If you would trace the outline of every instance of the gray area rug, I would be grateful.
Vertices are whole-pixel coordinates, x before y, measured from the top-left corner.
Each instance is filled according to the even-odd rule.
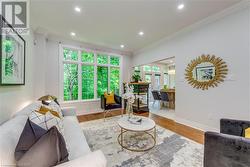
[[[108,167],[202,167],[203,159],[203,145],[197,143],[179,135],[164,128],[157,126],[157,135],[156,146],[152,149],[146,152],[134,152],[126,150],[122,150],[120,145],[118,143],[117,138],[120,132],[120,129],[116,122],[121,116],[109,118],[104,122],[103,120],[98,120],[81,123],[81,126],[86,137],[88,143],[92,151],[98,150],[102,150],[106,157],[108,162]],[[152,140],[148,136],[143,133],[127,133],[125,137],[124,136],[126,145],[134,147],[142,148],[146,148],[152,144]]]

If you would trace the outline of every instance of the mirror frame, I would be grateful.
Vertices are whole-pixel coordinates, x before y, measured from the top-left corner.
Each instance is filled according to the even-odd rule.
[[[219,57],[217,57],[213,55],[212,56],[208,55],[204,55],[197,57],[198,58],[192,60],[188,65],[185,71],[186,71],[185,76],[186,79],[190,85],[197,89],[208,90],[209,87],[217,87],[219,83],[223,82],[226,77],[226,76],[228,73],[228,69],[226,63]],[[207,81],[201,82],[193,78],[193,69],[199,64],[208,62],[214,65],[215,69],[215,75],[213,79],[209,81]]]

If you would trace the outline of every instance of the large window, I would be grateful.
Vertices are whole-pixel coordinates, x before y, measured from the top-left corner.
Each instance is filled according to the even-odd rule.
[[[62,62],[63,66],[62,70],[63,70],[62,74],[63,78],[63,92],[62,94],[64,101],[81,100],[85,100],[98,99],[105,92],[113,92],[118,95],[120,91],[120,67],[121,61],[120,56],[116,56],[107,54],[91,52],[84,51],[80,49],[71,49],[67,47],[62,47],[63,57]]]

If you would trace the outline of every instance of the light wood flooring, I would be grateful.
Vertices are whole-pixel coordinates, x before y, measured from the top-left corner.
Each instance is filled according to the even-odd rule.
[[[197,142],[201,144],[204,144],[204,132],[188,126],[178,123],[173,120],[162,117],[151,113],[147,113],[143,114],[139,114],[137,115],[148,117],[152,119],[156,122],[156,124],[162,127],[170,130],[180,135],[188,138]],[[84,115],[78,116],[78,118],[79,122],[92,121],[90,120],[102,119],[103,117],[103,113],[98,113],[94,114]],[[117,116],[121,114],[121,111],[119,110],[115,111],[113,111],[111,112],[112,116]]]

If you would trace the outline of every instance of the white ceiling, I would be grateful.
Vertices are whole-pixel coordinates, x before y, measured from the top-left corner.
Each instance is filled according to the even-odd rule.
[[[122,50],[134,52],[150,44],[176,32],[192,24],[229,7],[242,0],[182,0],[185,4],[184,10],[180,11],[177,10],[177,0],[31,0],[31,25],[34,30],[41,29],[46,29],[48,35],[56,35],[67,39],[71,39],[70,32],[74,31],[76,34],[75,40],[99,45],[115,49],[121,49],[119,45],[123,44],[126,46]],[[77,14],[74,10],[75,5],[82,8],[82,12]],[[137,33],[144,30],[145,34],[142,38]]]

